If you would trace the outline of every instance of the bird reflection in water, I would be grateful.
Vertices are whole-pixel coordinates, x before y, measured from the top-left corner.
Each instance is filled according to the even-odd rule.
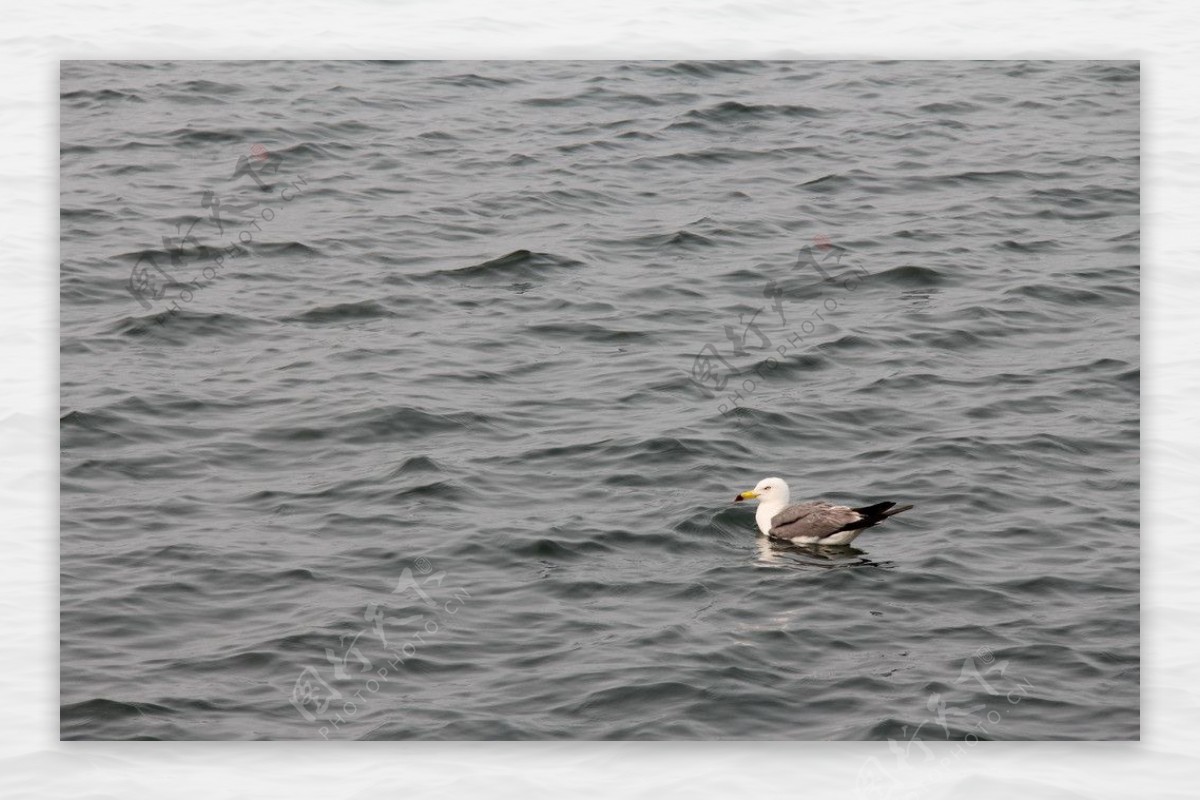
[[[894,563],[890,561],[877,561],[867,558],[866,552],[850,545],[832,546],[813,544],[801,545],[759,536],[756,541],[758,552],[757,564],[761,566],[798,569],[830,569],[871,567],[885,569],[894,568]]]

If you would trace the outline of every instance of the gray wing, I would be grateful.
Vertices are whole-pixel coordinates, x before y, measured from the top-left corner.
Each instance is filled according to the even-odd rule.
[[[788,507],[772,518],[769,536],[790,540],[799,537],[819,539],[841,531],[849,524],[857,522],[863,518],[860,513],[848,507],[833,505],[823,501],[815,501]]]

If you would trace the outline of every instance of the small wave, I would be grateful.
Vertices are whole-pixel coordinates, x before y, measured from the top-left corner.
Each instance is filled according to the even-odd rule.
[[[846,175],[830,173],[801,183],[800,186],[807,191],[825,194],[834,194],[855,186],[854,179]]]
[[[281,148],[275,148],[271,150],[272,154],[290,162],[294,160],[312,162],[336,158],[335,151],[350,154],[356,153],[356,148],[332,140],[322,145],[312,142],[304,142]],[[294,164],[288,163],[289,170],[293,170]]]
[[[180,92],[186,95],[196,94],[233,95],[245,91],[245,87],[239,84],[225,83],[202,79],[194,79],[175,83],[159,84],[159,86]]]
[[[620,330],[597,324],[575,322],[573,323],[546,323],[527,326],[525,330],[537,335],[552,338],[556,341],[567,339],[577,339],[582,341],[606,344],[613,343],[650,343],[655,340],[651,335],[643,331],[631,330]]]
[[[410,457],[389,474],[388,478],[395,478],[416,473],[444,473],[445,469],[430,457],[423,455],[419,455]]]
[[[1090,65],[1088,69],[1089,74],[1101,81],[1115,83],[1136,82],[1140,80],[1140,62],[1135,61],[1124,63],[1106,63]]]
[[[935,102],[918,106],[917,110],[921,112],[935,114],[947,114],[976,112],[983,110],[980,106],[964,101],[956,101],[954,102]]]
[[[505,280],[511,280],[515,278],[529,279],[538,278],[566,269],[575,269],[582,266],[582,262],[552,254],[520,249],[500,257],[466,267],[437,271],[429,275],[459,278],[491,278]]]
[[[253,246],[253,252],[255,256],[264,257],[310,258],[320,257],[324,255],[321,251],[314,247],[298,241],[275,242],[263,241],[256,241]]]
[[[64,729],[142,717],[149,715],[168,715],[174,712],[171,708],[157,703],[120,701],[107,698],[94,698],[89,700],[67,704],[60,707],[60,718]]]
[[[659,75],[673,77],[684,77],[715,78],[726,75],[749,74],[759,71],[764,63],[757,61],[732,61],[694,61],[678,62],[668,65],[632,63],[620,66],[619,71],[643,73],[649,75]]]
[[[513,77],[504,77],[483,75],[475,73],[466,73],[453,75],[441,76],[430,79],[431,84],[444,84],[457,87],[478,88],[488,89],[505,87],[527,83],[524,79]]]
[[[399,406],[348,415],[339,420],[334,430],[345,432],[349,442],[374,442],[391,437],[427,435],[440,432],[476,429],[489,429],[495,426],[493,418],[477,412],[458,412],[436,413],[409,406]]]
[[[79,105],[91,103],[126,102],[144,103],[146,102],[138,93],[115,90],[106,88],[98,90],[79,90],[61,93],[59,99]]]
[[[265,321],[230,313],[192,311],[187,309],[172,311],[170,306],[165,306],[159,311],[155,311],[143,316],[120,318],[109,327],[109,332],[123,336],[136,337],[151,336],[157,340],[168,343],[180,343],[198,337],[229,337],[240,336],[265,325]]]
[[[904,265],[872,274],[869,279],[870,283],[880,282],[905,287],[920,287],[939,286],[948,282],[948,278],[941,272],[933,268],[919,265]]]
[[[377,301],[357,301],[317,307],[297,315],[282,318],[282,321],[315,324],[339,323],[348,321],[377,319],[397,316],[391,311]]]
[[[1063,305],[1073,306],[1084,305],[1098,305],[1110,303],[1110,299],[1105,293],[1084,289],[1072,289],[1057,285],[1039,284],[1030,284],[1005,291],[1005,295],[1018,295],[1042,301]]]
[[[813,107],[795,104],[782,105],[764,104],[748,104],[735,101],[726,101],[710,107],[689,111],[685,116],[689,118],[711,122],[726,122],[739,121],[748,118],[770,118],[774,117],[795,118],[810,118],[822,116],[823,112]]]

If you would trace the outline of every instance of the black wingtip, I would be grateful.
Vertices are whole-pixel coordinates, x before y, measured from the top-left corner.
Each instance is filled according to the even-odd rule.
[[[895,506],[895,502],[882,502],[863,507],[852,509],[856,512],[865,517],[881,517],[894,512],[887,512],[891,507]]]

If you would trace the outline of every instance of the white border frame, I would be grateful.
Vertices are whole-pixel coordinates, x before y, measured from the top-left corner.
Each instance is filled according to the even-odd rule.
[[[286,798],[361,797],[855,797],[864,792],[947,796],[1193,797],[1200,785],[1200,696],[1190,686],[1200,664],[1200,590],[1192,575],[1200,556],[1200,528],[1193,518],[1200,478],[1197,440],[1200,362],[1195,349],[1200,283],[1194,216],[1199,143],[1194,99],[1200,62],[1200,6],[1162,1],[1149,13],[1120,0],[929,2],[906,0],[805,4],[783,0],[579,3],[515,0],[499,4],[477,0],[345,1],[327,8],[315,3],[111,0],[83,3],[5,4],[6,30],[0,58],[0,240],[5,276],[0,295],[0,504],[5,548],[0,563],[0,685],[5,724],[0,730],[0,795],[7,797]],[[919,764],[894,787],[864,786],[856,777],[870,756],[892,764],[885,743],[59,743],[57,621],[58,399],[58,61],[81,58],[358,58],[366,56],[432,58],[1097,58],[1142,59],[1144,312],[1143,743],[983,743],[934,780]]]

